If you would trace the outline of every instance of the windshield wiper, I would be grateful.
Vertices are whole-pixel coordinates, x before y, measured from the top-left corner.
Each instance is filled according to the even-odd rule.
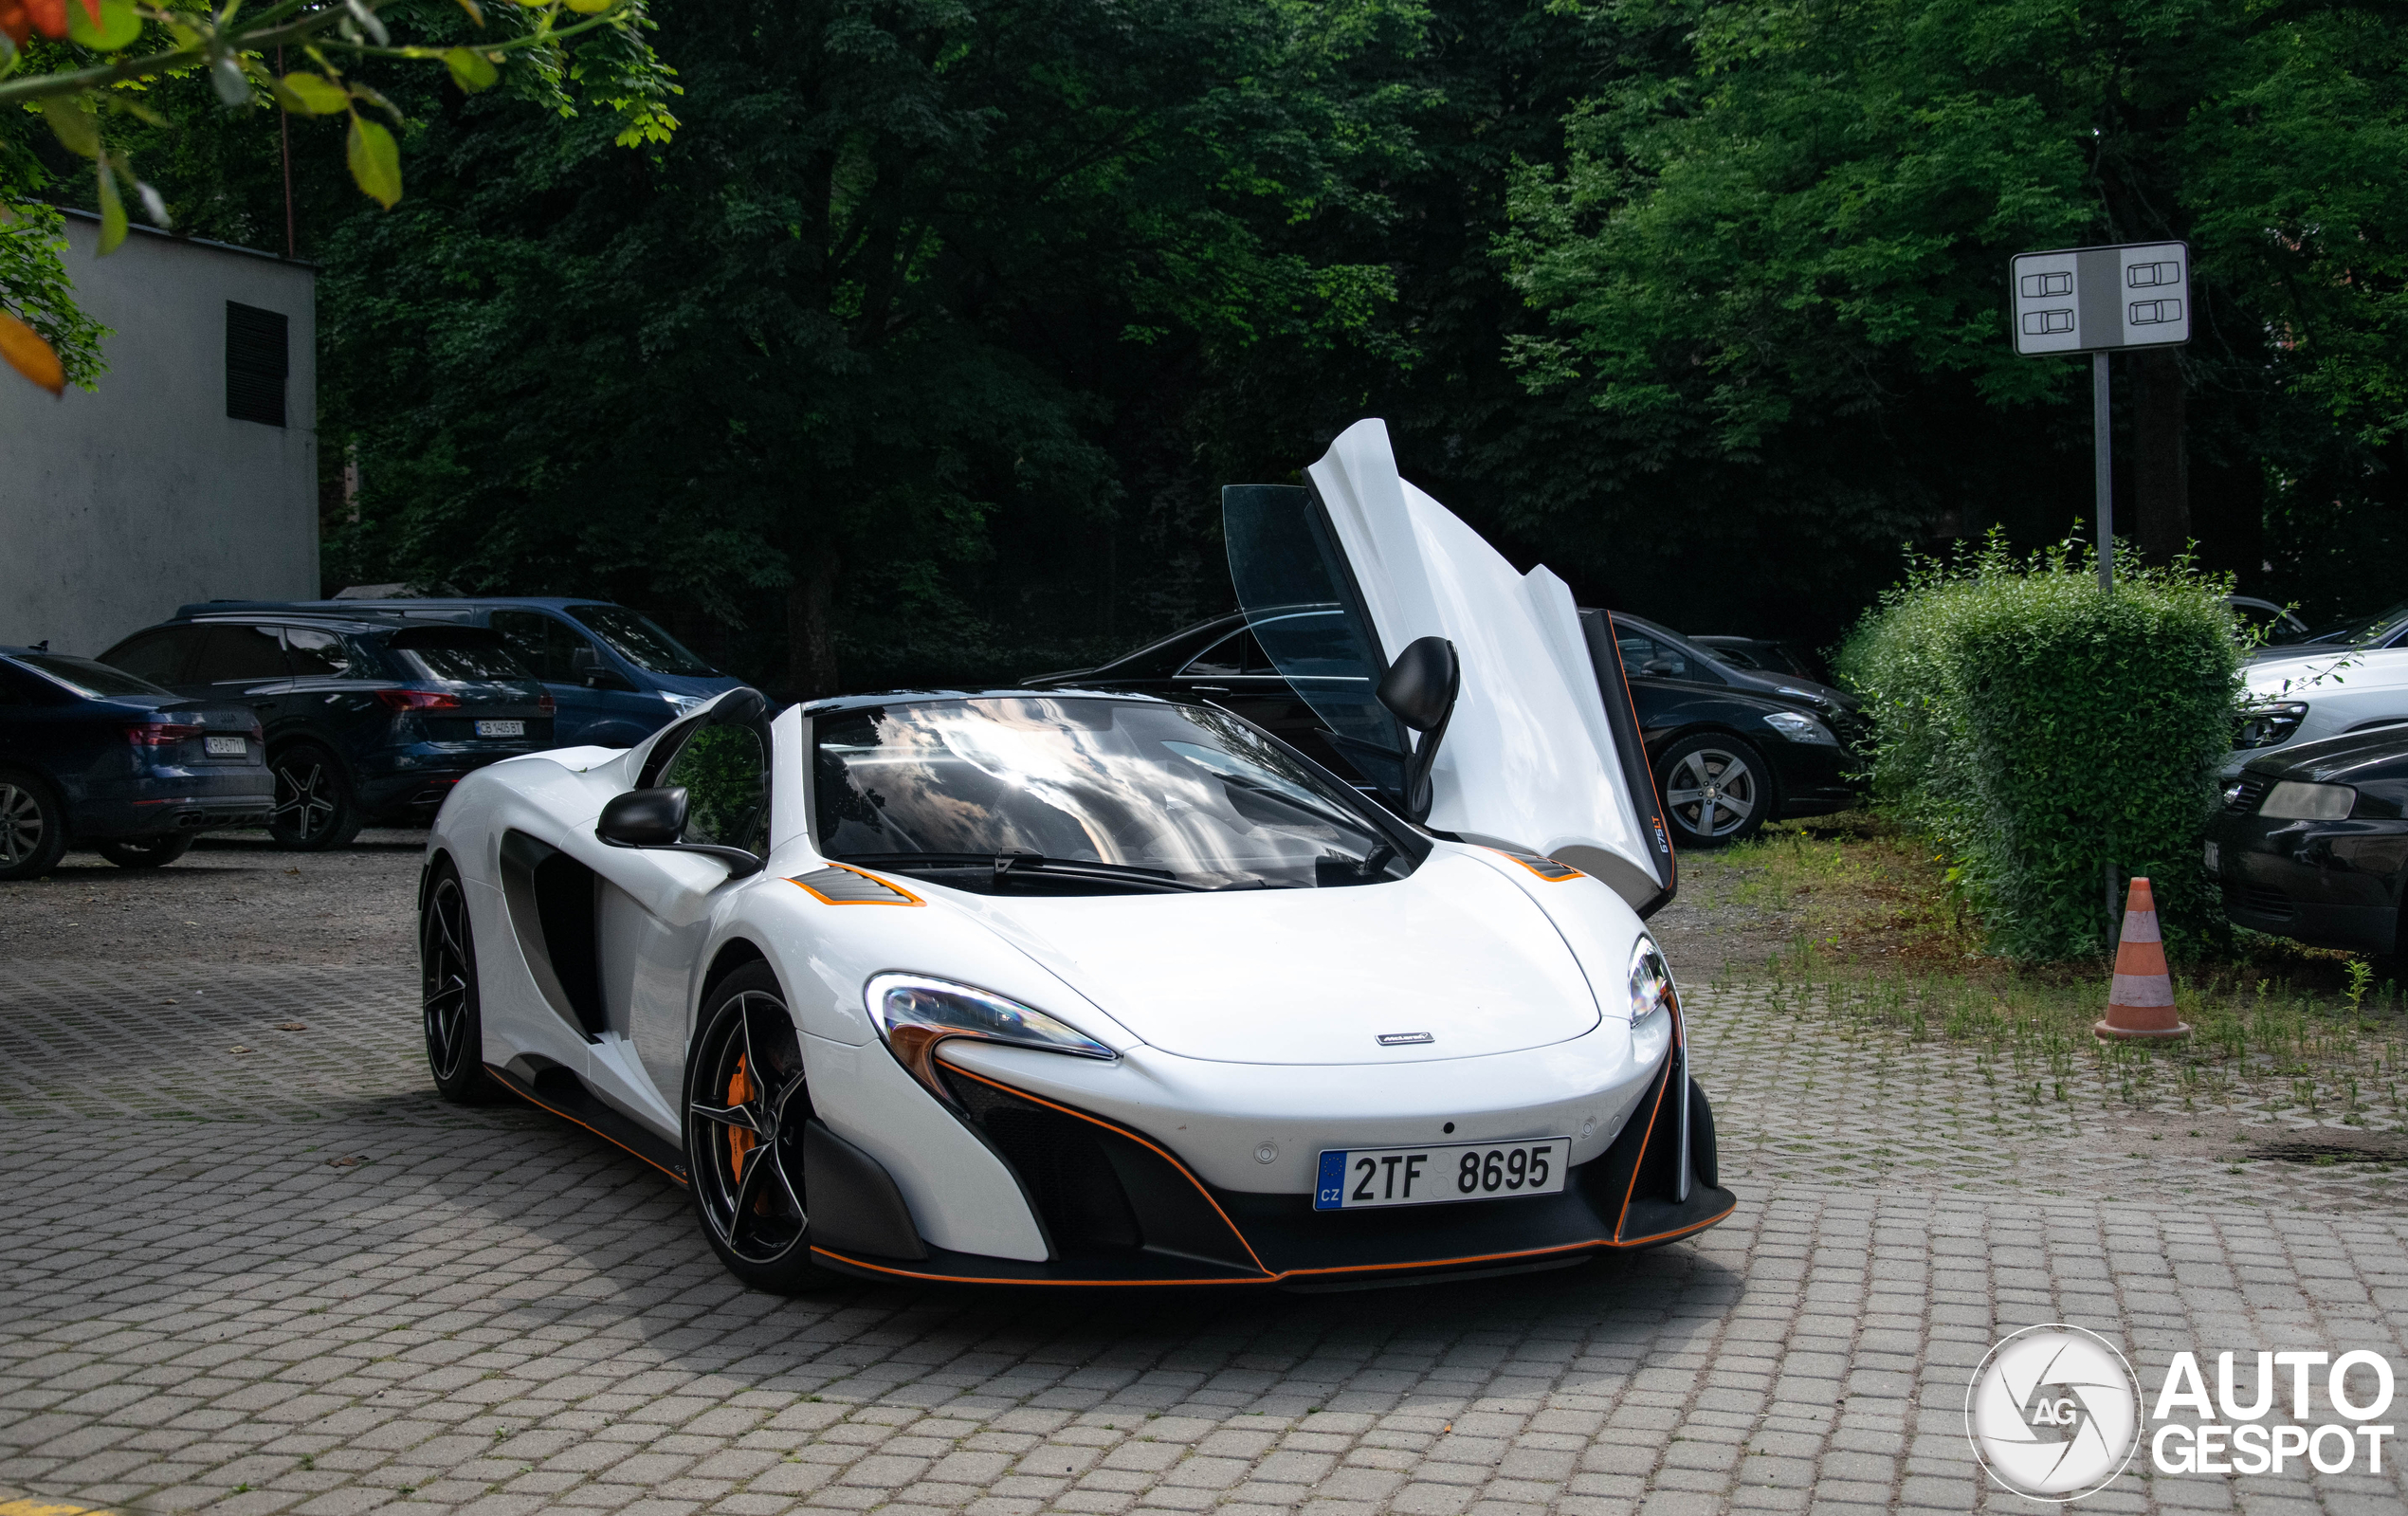
[[[1184,881],[1168,871],[1098,861],[1055,859],[1029,852],[982,853],[905,852],[846,855],[835,861],[904,872],[985,872],[993,887],[1000,887],[1012,878],[1079,880],[1134,889],[1165,892],[1212,892],[1216,886]]]

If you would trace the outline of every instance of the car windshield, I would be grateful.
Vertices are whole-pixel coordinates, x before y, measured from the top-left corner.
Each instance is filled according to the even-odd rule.
[[[2385,643],[2408,617],[2408,601],[2390,606],[2376,614],[2358,617],[2314,629],[2295,639],[2287,637],[2269,637],[2270,642],[2298,641],[2355,645]]]
[[[1215,709],[1106,698],[1024,696],[913,702],[830,713],[814,721],[814,810],[818,846],[828,857],[922,875],[986,893],[1015,889],[1084,892],[1118,888],[1213,889],[1334,886],[1374,883],[1409,874],[1420,849],[1372,814],[1361,800],[1241,720]]]
[[[16,661],[40,671],[87,698],[100,699],[129,695],[168,695],[172,693],[144,679],[93,660],[55,653],[35,652],[16,655]]]
[[[613,605],[579,605],[566,608],[568,614],[596,633],[618,654],[648,671],[676,676],[713,677],[719,671],[646,616],[625,607]]]

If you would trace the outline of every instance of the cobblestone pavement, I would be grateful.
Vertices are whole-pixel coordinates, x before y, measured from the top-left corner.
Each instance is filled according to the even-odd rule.
[[[2135,1110],[2079,1082],[2036,1105],[1946,1045],[1879,1039],[1741,992],[1692,995],[1697,1068],[1717,1101],[1724,1179],[1743,1199],[1724,1225],[1671,1248],[1551,1273],[1359,1293],[1089,1298],[862,1286],[795,1302],[743,1291],[717,1268],[672,1187],[584,1132],[517,1109],[460,1111],[432,1100],[417,1057],[411,979],[390,969],[150,962],[115,969],[26,958],[0,991],[0,1485],[85,1506],[231,1512],[791,1511],[1222,1511],[1233,1516],[1480,1516],[1823,1508],[2036,1509],[1985,1486],[1962,1433],[1967,1375],[1998,1335],[2034,1322],[2071,1321],[2125,1344],[2148,1387],[2176,1353],[2308,1347],[2408,1355],[2408,1221],[2382,1175],[2151,1151],[2169,1121],[2253,1143],[2325,1128],[2307,1112]],[[2389,1458],[2381,1475],[2125,1476],[2082,1509],[2400,1511],[2408,1496]]]

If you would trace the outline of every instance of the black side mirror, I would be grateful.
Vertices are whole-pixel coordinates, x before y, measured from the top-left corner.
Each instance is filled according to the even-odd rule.
[[[1406,761],[1402,803],[1407,815],[1415,822],[1426,821],[1433,800],[1430,776],[1434,757],[1460,692],[1460,662],[1450,641],[1432,635],[1418,639],[1405,648],[1381,680],[1376,693],[1379,702],[1408,728],[1421,735]]]
[[[632,687],[626,678],[602,661],[597,651],[590,646],[572,649],[570,657],[571,677],[587,687],[625,690]]]
[[[744,849],[711,844],[687,843],[681,840],[688,811],[688,794],[684,787],[633,790],[615,796],[605,805],[595,828],[596,837],[612,847],[691,852],[717,858],[729,867],[729,879],[744,878],[761,870],[766,861]]]

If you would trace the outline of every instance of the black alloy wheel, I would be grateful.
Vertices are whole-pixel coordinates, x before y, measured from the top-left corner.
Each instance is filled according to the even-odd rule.
[[[191,832],[169,832],[142,838],[118,839],[96,842],[93,848],[107,861],[121,868],[135,869],[155,868],[173,863],[186,854],[193,844],[194,834]]]
[[[483,1068],[481,1008],[472,933],[462,883],[448,860],[439,862],[421,908],[422,1009],[429,1067],[436,1088],[447,1101],[466,1106],[492,1104],[501,1098],[501,1090]]]
[[[714,987],[703,1009],[687,1068],[684,1142],[691,1193],[706,1238],[731,1272],[751,1287],[781,1293],[798,1293],[837,1282],[839,1276],[812,1263],[810,1252],[802,1154],[805,1123],[812,1114],[799,1044],[781,989],[768,964],[755,960],[734,971]]]
[[[336,758],[323,748],[304,741],[282,749],[269,759],[275,786],[268,829],[276,843],[288,849],[308,851],[326,850],[348,846],[363,825],[350,795],[348,783]]]
[[[1658,766],[1657,780],[1663,803],[1674,828],[1674,846],[1703,849],[1729,846],[1754,835],[1770,817],[1774,795],[1768,765],[1756,747],[1736,738],[1706,733],[1673,744]]]
[[[64,853],[67,838],[64,806],[53,788],[30,773],[12,769],[0,769],[0,881],[30,879],[51,871]]]

